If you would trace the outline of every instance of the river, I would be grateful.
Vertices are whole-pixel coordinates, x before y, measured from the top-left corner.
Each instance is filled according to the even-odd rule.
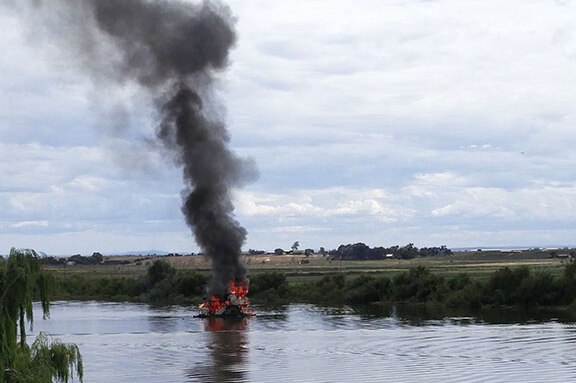
[[[85,383],[133,382],[145,383],[192,382],[532,382],[576,382],[576,325],[561,318],[512,318],[516,323],[508,323],[498,315],[487,318],[404,311],[392,308],[379,312],[360,312],[347,308],[324,308],[311,305],[292,305],[276,309],[256,308],[257,316],[248,320],[220,321],[194,318],[192,308],[180,306],[157,308],[142,304],[83,302],[57,302],[52,305],[50,319],[42,321],[39,307],[35,307],[35,319],[31,340],[40,330],[64,342],[74,342],[80,347],[85,363]]]

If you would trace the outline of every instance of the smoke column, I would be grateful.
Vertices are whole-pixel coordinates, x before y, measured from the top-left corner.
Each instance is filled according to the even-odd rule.
[[[58,39],[67,47],[76,52],[82,67],[95,78],[110,78],[120,83],[136,83],[157,100],[159,122],[156,134],[163,147],[173,153],[173,159],[182,167],[185,184],[182,210],[199,246],[212,259],[213,279],[210,289],[212,293],[225,293],[230,281],[245,281],[246,271],[240,257],[247,232],[234,218],[231,188],[240,185],[254,174],[251,162],[238,157],[228,148],[229,136],[218,108],[211,107],[211,87],[216,73],[227,67],[229,51],[236,41],[231,14],[227,6],[211,1],[193,4],[188,2],[153,0],[35,0],[33,8],[42,15],[51,15],[53,26],[69,32]]]

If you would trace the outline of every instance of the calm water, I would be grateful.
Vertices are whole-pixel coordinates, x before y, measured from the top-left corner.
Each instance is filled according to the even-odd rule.
[[[359,314],[349,309],[330,309],[307,305],[293,305],[276,310],[258,309],[258,317],[242,321],[210,321],[192,317],[192,309],[184,307],[155,309],[146,305],[85,302],[58,302],[52,305],[51,320],[36,319],[34,333],[43,331],[65,342],[74,342],[80,346],[85,362],[85,379],[86,383],[107,382],[406,382],[576,382],[576,325],[551,318],[544,320],[527,320],[520,324],[506,324],[498,315],[488,318],[456,317],[434,318],[443,317],[437,313],[392,311]],[[38,309],[35,318],[42,318]]]

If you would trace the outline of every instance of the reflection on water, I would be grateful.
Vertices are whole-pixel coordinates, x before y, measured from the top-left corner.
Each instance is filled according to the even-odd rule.
[[[208,382],[212,383],[231,382],[248,382],[248,368],[247,363],[249,346],[247,334],[249,318],[203,318],[205,332],[206,330],[210,335],[209,339],[210,359],[189,369],[187,373],[190,382]]]
[[[417,326],[427,325],[431,322],[441,322],[447,320],[451,321],[455,318],[465,318],[472,323],[499,324],[516,324],[539,323],[553,321],[565,323],[576,323],[576,313],[561,309],[553,310],[516,308],[512,307],[475,310],[464,308],[448,308],[442,305],[426,304],[406,304],[391,304],[360,306],[354,307],[354,311],[364,319],[369,320],[376,318],[392,318],[404,325]]]
[[[195,308],[180,306],[154,308],[141,304],[84,302],[58,302],[52,307],[50,320],[35,322],[34,332],[44,331],[64,341],[77,343],[81,349],[85,366],[85,381],[92,383],[127,382],[150,383],[235,382],[416,382],[567,382],[576,381],[576,325],[567,312],[524,312],[516,310],[498,310],[475,313],[464,310],[440,310],[437,306],[407,305],[338,308],[309,305],[292,305],[271,309],[259,307],[255,319],[194,319]],[[42,309],[36,305],[37,314]]]
[[[170,310],[166,310],[169,308],[150,307],[150,315],[146,316],[150,331],[156,333],[167,333],[174,332],[178,331],[178,318],[171,314]]]

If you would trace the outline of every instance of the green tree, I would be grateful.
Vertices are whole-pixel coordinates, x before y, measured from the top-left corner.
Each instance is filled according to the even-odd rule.
[[[12,248],[9,256],[0,269],[0,382],[11,383],[23,382],[30,383],[50,383],[54,381],[67,382],[75,370],[80,380],[83,381],[83,368],[81,355],[77,346],[63,344],[57,341],[51,343],[42,333],[30,348],[26,342],[26,324],[32,325],[33,319],[32,300],[37,297],[41,303],[44,318],[49,317],[49,302],[48,295],[51,284],[49,276],[42,272],[38,255],[32,250],[17,250]]]
[[[149,291],[149,295],[148,297],[150,301],[158,304],[167,301],[176,290],[175,282],[176,269],[171,264],[164,260],[157,260],[148,268],[147,277],[147,283]]]
[[[157,260],[148,268],[147,275],[148,281],[151,287],[153,287],[160,282],[172,278],[175,274],[176,270],[171,264],[164,260]]]
[[[297,251],[300,246],[300,245],[299,241],[295,241],[291,247],[291,248],[293,252]]]

